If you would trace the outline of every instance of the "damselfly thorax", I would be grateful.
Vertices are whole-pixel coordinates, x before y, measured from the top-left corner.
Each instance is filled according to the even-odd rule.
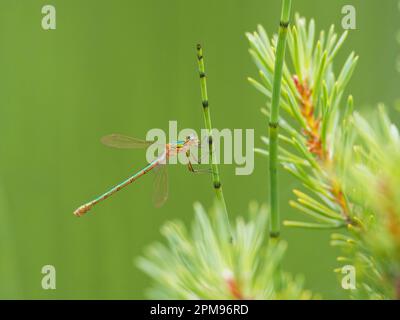
[[[190,136],[189,136],[184,140],[179,140],[174,143],[168,143],[166,146],[166,152],[168,157],[173,156],[175,156],[180,153],[185,153],[193,146],[197,146],[198,144],[198,139],[194,137]]]

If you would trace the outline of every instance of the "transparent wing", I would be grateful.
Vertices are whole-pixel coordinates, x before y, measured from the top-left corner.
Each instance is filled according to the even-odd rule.
[[[153,200],[153,204],[158,208],[164,205],[167,200],[168,196],[168,174],[167,165],[163,164],[155,168],[155,174],[156,174],[154,182]]]
[[[149,141],[147,141],[130,137],[125,135],[119,134],[111,134],[101,138],[101,142],[105,145],[110,147],[117,148],[127,149],[134,148],[145,148],[149,146],[155,142]]]

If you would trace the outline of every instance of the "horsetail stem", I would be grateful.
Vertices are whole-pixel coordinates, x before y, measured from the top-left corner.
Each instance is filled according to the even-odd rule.
[[[277,46],[274,72],[272,97],[271,106],[271,112],[269,124],[269,140],[270,138],[269,151],[270,156],[269,160],[270,182],[270,212],[271,218],[270,233],[270,237],[274,238],[278,238],[280,233],[280,226],[278,180],[277,170],[278,160],[278,142],[279,120],[279,108],[281,91],[282,73],[284,59],[285,53],[286,41],[289,23],[291,4],[291,0],[283,0]]]
[[[228,227],[229,225],[229,219],[226,204],[223,193],[222,186],[220,179],[219,170],[218,164],[214,162],[213,141],[212,132],[212,128],[209,104],[208,98],[206,78],[203,53],[202,46],[199,44],[196,45],[197,53],[198,69],[199,73],[201,90],[202,106],[204,118],[205,127],[207,131],[207,135],[209,150],[209,162],[211,167],[213,186],[218,200],[221,206],[224,211]]]

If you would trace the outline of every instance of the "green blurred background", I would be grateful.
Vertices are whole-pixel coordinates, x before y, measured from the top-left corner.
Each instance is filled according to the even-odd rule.
[[[195,44],[200,41],[204,45],[213,123],[217,128],[255,128],[257,138],[266,131],[266,124],[258,109],[265,104],[264,98],[247,83],[246,77],[256,75],[256,70],[247,52],[248,47],[244,33],[255,29],[258,23],[263,24],[269,33],[276,31],[280,9],[280,0],[146,0],[0,0],[0,298],[88,298],[113,299],[142,298],[149,281],[134,265],[134,258],[141,254],[147,245],[161,238],[159,231],[161,224],[170,219],[182,219],[189,224],[193,216],[192,203],[197,200],[210,207],[213,197],[210,178],[206,176],[190,176],[185,168],[176,165],[170,168],[170,200],[162,209],[155,209],[151,202],[152,178],[147,177],[100,205],[89,216],[79,219],[71,214],[75,208],[142,167],[145,162],[144,152],[108,149],[100,144],[99,138],[107,133],[119,132],[142,138],[150,128],[168,129],[168,120],[177,120],[181,127],[200,129],[203,123],[195,55]],[[340,29],[342,5],[353,4],[357,11],[357,30],[352,31],[337,60],[341,64],[350,51],[355,50],[360,56],[360,62],[349,87],[359,109],[366,109],[381,101],[392,107],[398,97],[399,77],[395,69],[395,62],[400,50],[396,40],[400,14],[395,0],[324,1],[316,0],[294,0],[294,11],[316,19],[317,28],[326,28],[333,23]],[[311,232],[284,229],[282,236],[290,242],[284,269],[306,275],[307,287],[320,293],[326,298],[343,298],[347,295],[340,287],[334,274],[336,251],[329,246],[329,232]],[[267,201],[267,172],[265,159],[256,157],[256,167],[252,176],[235,176],[234,166],[226,165],[221,168],[226,200],[232,215],[245,214],[249,200]],[[282,173],[282,209],[284,218],[303,218],[286,205],[296,181]],[[41,7],[46,4],[55,5],[57,12],[57,30],[45,31],[41,28]],[[57,290],[41,289],[41,267],[47,264],[55,265],[57,272]]]

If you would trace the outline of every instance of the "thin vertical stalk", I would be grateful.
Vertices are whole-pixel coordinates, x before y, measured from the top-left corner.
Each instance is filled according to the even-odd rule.
[[[209,150],[209,161],[211,168],[213,187],[215,191],[218,201],[224,211],[228,227],[229,225],[229,219],[221,183],[220,179],[219,170],[218,164],[214,162],[213,142],[212,131],[212,127],[208,97],[207,88],[206,77],[203,53],[202,47],[199,43],[196,48],[197,48],[197,53],[198,69],[199,73],[201,90],[202,106],[204,118],[205,127],[207,131],[207,135]]]
[[[269,124],[269,137],[270,141],[269,148],[269,152],[270,156],[269,161],[270,183],[270,213],[271,217],[270,232],[270,237],[274,238],[278,238],[280,233],[279,195],[278,188],[278,176],[277,172],[278,160],[278,142],[279,120],[279,109],[281,92],[282,72],[285,54],[286,41],[289,23],[291,4],[291,0],[283,0],[277,46],[274,72],[273,87],[271,106],[271,112]]]

